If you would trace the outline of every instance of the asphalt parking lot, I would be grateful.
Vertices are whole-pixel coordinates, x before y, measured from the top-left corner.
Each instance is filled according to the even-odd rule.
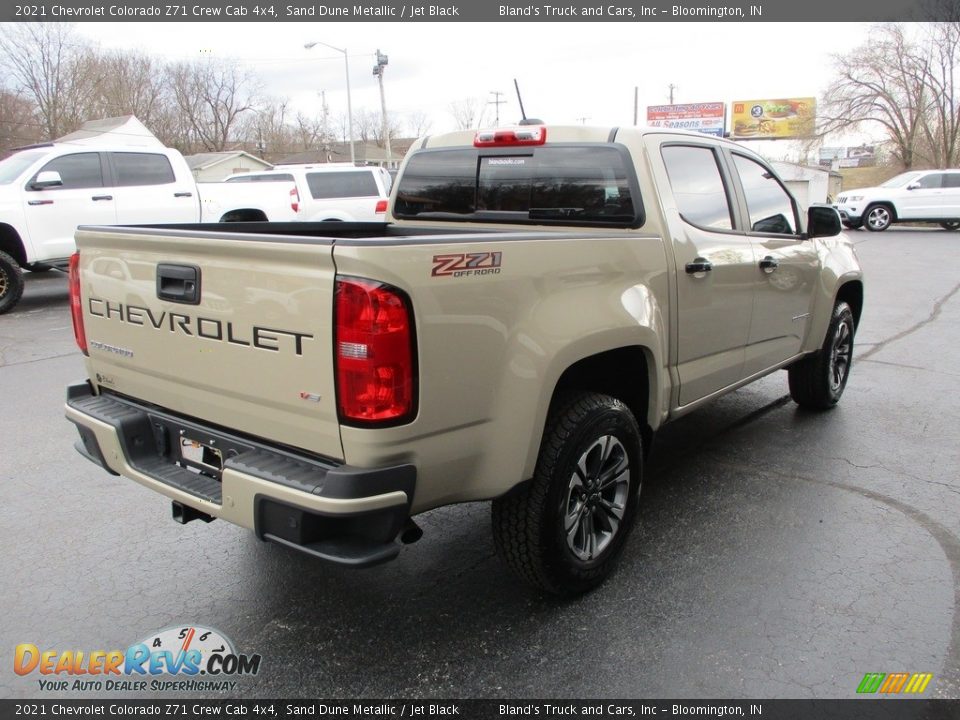
[[[84,376],[70,326],[64,275],[29,275],[22,305],[0,321],[0,530],[6,558],[0,592],[0,652],[7,667],[18,642],[59,649],[119,650],[168,625],[197,624],[219,628],[244,652],[263,655],[261,674],[241,680],[237,694],[252,697],[712,697],[852,697],[865,672],[933,672],[926,697],[960,697],[960,322],[960,284],[951,259],[960,248],[960,233],[895,229],[882,234],[853,233],[867,276],[866,304],[850,383],[839,408],[824,414],[801,413],[786,397],[786,375],[779,372],[667,427],[657,439],[646,477],[641,522],[615,575],[600,590],[568,603],[540,597],[513,581],[494,555],[486,503],[435,510],[421,517],[425,537],[388,565],[360,572],[328,567],[223,522],[180,526],[171,521],[169,503],[131,481],[107,475],[74,452],[75,429],[63,417],[63,386]],[[20,678],[7,670],[0,675],[0,697],[40,697],[36,676]]]

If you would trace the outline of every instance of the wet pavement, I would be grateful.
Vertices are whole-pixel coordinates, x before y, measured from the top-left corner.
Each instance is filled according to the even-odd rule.
[[[0,528],[7,556],[0,592],[0,657],[7,656],[0,678],[0,697],[42,696],[36,681],[9,672],[15,644],[29,642],[42,648],[119,650],[166,626],[197,624],[222,630],[241,652],[263,655],[260,675],[240,679],[234,695],[270,697],[852,697],[865,672],[933,672],[926,697],[960,697],[960,408],[960,286],[953,266],[938,259],[955,254],[960,233],[895,229],[879,234],[853,233],[867,274],[866,302],[851,380],[839,408],[822,414],[799,411],[786,395],[786,374],[778,372],[664,428],[647,467],[640,521],[617,571],[604,586],[580,599],[563,602],[539,596],[513,580],[493,554],[488,504],[476,503],[435,510],[420,517],[425,536],[388,565],[358,572],[327,566],[222,522],[179,526],[170,519],[169,502],[130,481],[108,475],[73,451],[76,431],[63,417],[63,386],[84,376],[72,336],[63,274],[30,275],[22,305],[0,319]]]

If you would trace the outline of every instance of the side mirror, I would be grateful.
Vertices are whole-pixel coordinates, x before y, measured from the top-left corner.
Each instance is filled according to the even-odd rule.
[[[35,180],[29,184],[31,189],[38,190],[54,187],[62,186],[63,182],[60,173],[56,171],[42,171],[37,175]]]
[[[910,184],[905,188],[909,191],[915,190],[920,188],[921,187],[919,183],[915,182]]]
[[[835,208],[825,205],[813,205],[808,208],[807,223],[807,238],[824,237],[832,237],[841,233],[842,229],[842,225],[839,213]]]

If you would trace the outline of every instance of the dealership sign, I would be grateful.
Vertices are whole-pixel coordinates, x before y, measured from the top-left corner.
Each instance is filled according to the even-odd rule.
[[[648,126],[678,129],[683,129],[723,137],[725,130],[725,104],[721,102],[651,106],[647,106],[647,122]]]
[[[774,139],[803,138],[813,136],[816,113],[816,99],[812,97],[804,98],[787,98],[733,101],[731,122],[733,126],[732,135],[735,139]]]

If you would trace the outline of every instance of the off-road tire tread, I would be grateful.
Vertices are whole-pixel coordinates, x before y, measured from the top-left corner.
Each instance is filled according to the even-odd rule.
[[[494,542],[497,553],[512,572],[525,582],[548,593],[559,595],[574,595],[582,593],[599,583],[609,573],[620,552],[613,553],[606,561],[594,568],[580,572],[578,582],[562,581],[546,556],[540,542],[543,531],[543,522],[554,470],[571,438],[578,430],[584,419],[594,412],[610,408],[612,403],[627,411],[626,406],[615,398],[590,392],[565,395],[557,401],[547,423],[533,479],[508,494],[494,500],[492,507],[492,521]],[[621,529],[622,536],[616,540],[621,548],[635,522],[631,522]],[[642,447],[637,447],[637,455],[642,458]],[[636,427],[636,436],[639,443],[640,433]],[[643,472],[638,466],[634,472]]]
[[[23,270],[19,265],[11,256],[4,252],[0,251],[0,264],[2,264],[8,276],[8,281],[10,285],[7,291],[0,299],[0,315],[12,310],[18,303],[23,294],[24,286]]]
[[[835,406],[840,399],[832,397],[824,381],[828,370],[827,363],[836,323],[840,322],[845,314],[849,314],[852,322],[852,310],[846,302],[840,301],[835,304],[823,344],[819,350],[788,367],[788,382],[790,395],[796,404],[805,409],[818,410],[828,410]]]

